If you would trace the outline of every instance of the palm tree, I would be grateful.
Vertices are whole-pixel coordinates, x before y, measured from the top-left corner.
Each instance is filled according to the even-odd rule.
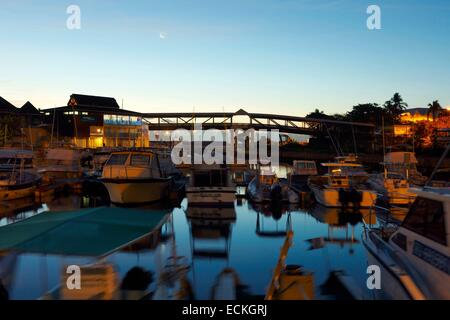
[[[442,107],[439,103],[438,100],[436,100],[429,104],[428,103],[427,118],[428,120],[429,118],[430,113],[432,116],[433,121],[434,121],[440,116],[444,109]]]
[[[400,94],[399,93],[395,93],[391,99],[385,102],[384,106],[384,110],[385,108],[387,114],[391,116],[392,120],[395,122],[399,120],[400,116],[408,106],[408,104],[404,102]]]

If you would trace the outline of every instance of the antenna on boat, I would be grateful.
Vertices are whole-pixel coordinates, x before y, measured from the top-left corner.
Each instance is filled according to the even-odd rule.
[[[325,127],[327,131],[328,135],[329,136],[333,146],[338,157],[339,155],[340,157],[340,153],[338,149],[339,148],[337,148],[332,136],[331,135],[328,127],[326,123],[324,123]]]
[[[352,122],[351,126],[352,130],[353,141],[354,147],[355,156],[357,157],[358,153],[357,152],[357,147],[355,133],[354,127]]]

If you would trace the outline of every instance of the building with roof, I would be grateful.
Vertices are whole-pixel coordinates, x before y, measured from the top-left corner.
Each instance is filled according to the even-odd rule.
[[[15,113],[19,110],[17,108],[5,99],[4,98],[0,96],[0,114],[10,114]]]
[[[412,122],[414,123],[422,121],[433,121],[432,117],[429,116],[428,112],[428,108],[413,108],[405,110],[405,112],[401,114],[401,121],[406,123],[407,122],[411,123]]]
[[[37,144],[47,136],[47,131],[43,122],[44,118],[40,111],[28,101],[21,108],[17,108],[5,99],[0,96],[0,137],[1,135],[0,146],[32,146]]]
[[[121,109],[116,100],[111,97],[106,97],[76,94],[72,94],[66,106],[44,110],[46,121],[51,127],[53,136],[57,140],[63,137],[70,140],[70,143],[78,147],[85,148],[112,147],[145,147],[149,145],[148,127],[143,123],[141,114],[137,112]]]

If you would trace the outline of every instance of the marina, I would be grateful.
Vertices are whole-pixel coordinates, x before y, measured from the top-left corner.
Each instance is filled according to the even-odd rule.
[[[388,313],[381,301],[450,300],[450,95],[449,58],[450,1],[381,0],[374,4],[349,0],[169,1],[79,1],[73,5],[53,1],[0,1],[0,31],[6,50],[0,50],[1,71],[0,76],[0,305],[9,300],[16,318],[23,309],[63,317],[69,311],[81,319],[98,316],[77,306],[100,306],[100,317],[128,317],[139,312],[171,318],[278,318],[301,314],[309,307],[315,316],[327,310],[333,317],[361,309],[361,313],[385,318]],[[404,319],[423,310],[423,302],[395,307]],[[16,301],[36,300],[31,307],[16,308]],[[434,316],[434,306],[423,314]],[[121,301],[140,301],[129,306]]]
[[[402,224],[415,220],[413,212],[427,197],[443,203],[433,219],[437,225],[430,230],[448,225],[448,195],[443,191],[409,191],[420,196],[410,209],[405,207],[394,210],[376,206],[356,206],[340,204],[328,207],[315,200],[315,193],[307,188],[307,178],[319,178],[315,165],[305,162],[300,166],[312,174],[295,180],[297,187],[289,190],[293,193],[308,193],[310,200],[306,206],[298,201],[284,201],[270,189],[274,182],[268,183],[267,199],[254,201],[251,190],[247,197],[236,197],[237,188],[228,171],[215,166],[183,171],[189,177],[181,181],[185,188],[177,188],[179,196],[171,200],[167,195],[169,184],[154,186],[152,177],[150,187],[140,181],[161,168],[151,169],[153,152],[121,152],[111,152],[103,167],[103,175],[96,178],[86,177],[80,190],[68,189],[63,193],[51,196],[44,202],[28,197],[18,202],[1,200],[0,237],[0,277],[10,299],[121,299],[170,300],[211,299],[215,300],[246,299],[318,300],[343,299],[447,299],[448,261],[447,231],[442,230],[434,249],[426,249],[430,244],[421,244],[421,257],[428,257],[431,252],[439,252],[442,262],[436,262],[441,278],[429,281],[424,289],[420,279],[405,278],[408,268],[424,267],[422,263],[405,267],[410,258],[396,256],[405,271],[386,270],[388,285],[375,292],[367,288],[367,266],[376,262],[390,267],[389,258],[377,254],[386,251],[379,246],[405,245],[412,230]],[[249,190],[254,179],[286,181],[283,187],[288,188],[299,169],[299,161],[291,165],[284,164],[268,172],[266,167],[249,182]],[[75,293],[64,289],[64,268],[73,264],[82,266],[83,272],[93,275],[82,283],[90,289]],[[351,168],[345,177],[360,178],[368,174],[352,161],[341,161],[339,168]],[[111,177],[122,180],[125,176],[138,185],[115,190],[108,187]],[[130,189],[134,190],[127,199],[143,199],[139,201],[116,202],[112,200]],[[153,227],[141,227],[141,234],[131,231],[146,219],[153,219]],[[129,273],[136,273],[135,283],[125,290]],[[405,292],[391,288],[395,280]],[[192,190],[192,174],[197,179]],[[395,225],[400,226],[399,236],[395,232]],[[131,163],[140,169],[128,168]],[[145,197],[140,197],[138,192],[144,192]],[[196,197],[190,196],[194,189]]]
[[[196,122],[215,130],[214,140],[201,135],[198,142],[198,129],[184,131],[180,141],[167,130],[161,140],[160,123],[142,125],[143,119],[154,115],[131,113],[115,107],[114,99],[73,94],[67,107],[84,109],[77,104],[99,103],[112,104],[114,110],[97,107],[98,124],[87,132],[102,133],[103,146],[88,149],[80,138],[81,124],[65,134],[65,138],[52,137],[50,144],[26,144],[24,139],[0,149],[0,283],[4,299],[26,300],[304,300],[449,299],[449,190],[447,173],[450,144],[442,140],[441,154],[432,167],[412,151],[386,151],[386,147],[368,145],[357,152],[357,138],[353,139],[353,152],[344,153],[336,136],[330,133],[357,127],[371,139],[376,139],[372,124],[316,119],[286,117],[287,127],[275,122],[277,129],[300,133],[309,131],[311,141],[305,146],[283,132],[270,136],[238,131],[250,126],[263,127],[258,118],[272,115],[249,114],[242,110],[227,116],[232,131],[196,116]],[[115,126],[147,128],[146,137],[130,134],[113,140],[103,134],[113,122]],[[70,122],[75,113],[64,119],[67,108],[55,108],[40,120],[55,134],[54,118]],[[374,291],[368,284],[371,268],[380,267],[381,287]],[[322,136],[321,148],[328,146],[328,151],[316,152],[313,141]],[[72,271],[84,275],[69,286]],[[369,156],[375,150],[384,154],[382,158]],[[292,126],[295,120],[305,126]],[[211,118],[219,115],[203,114]],[[193,145],[194,155],[189,154]]]

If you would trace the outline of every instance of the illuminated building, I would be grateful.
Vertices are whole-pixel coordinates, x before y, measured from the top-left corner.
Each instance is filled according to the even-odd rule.
[[[45,110],[46,122],[52,127],[53,137],[59,140],[64,137],[70,139],[72,144],[82,148],[115,147],[145,147],[149,145],[148,129],[143,123],[141,115],[136,112],[121,109],[114,98],[93,96],[76,94],[72,94],[67,106],[58,108]]]
[[[414,109],[409,109],[404,112],[401,116],[401,122],[404,123],[415,123],[423,121],[433,121],[432,116],[428,114],[428,108],[412,108]]]

